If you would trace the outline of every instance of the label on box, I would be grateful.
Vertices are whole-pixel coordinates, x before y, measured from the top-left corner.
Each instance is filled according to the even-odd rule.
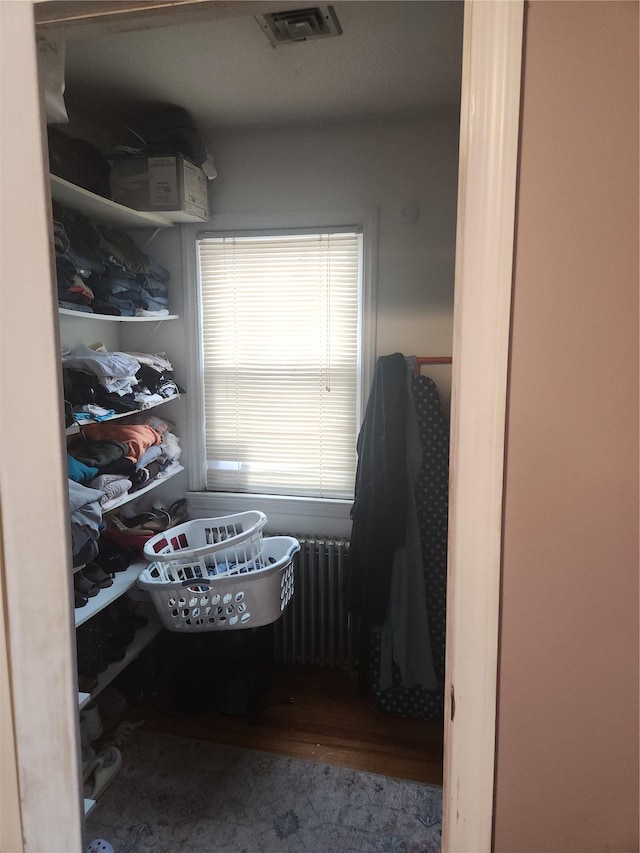
[[[184,210],[193,214],[206,217],[208,212],[207,197],[207,182],[203,171],[187,161],[183,161],[183,180]]]
[[[178,207],[178,191],[176,161],[176,157],[155,157],[148,159],[149,181],[149,199],[152,207],[158,206],[168,208]]]

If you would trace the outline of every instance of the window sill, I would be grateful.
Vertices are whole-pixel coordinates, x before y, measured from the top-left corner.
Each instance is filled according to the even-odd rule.
[[[267,495],[258,495],[223,492],[192,492],[186,494],[191,516],[195,518],[216,517],[254,509],[264,512],[268,518],[264,533],[272,535],[278,533],[295,536],[312,535],[332,537],[349,538],[351,530],[350,512],[352,501],[342,500],[302,498]]]

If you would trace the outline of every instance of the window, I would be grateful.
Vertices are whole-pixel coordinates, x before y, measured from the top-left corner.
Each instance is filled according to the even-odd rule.
[[[350,228],[200,235],[198,244],[203,356],[206,463],[206,488],[211,490],[320,498],[352,499],[355,479],[357,433],[359,429],[362,362],[361,342],[363,297],[362,274],[363,241],[361,229]]]

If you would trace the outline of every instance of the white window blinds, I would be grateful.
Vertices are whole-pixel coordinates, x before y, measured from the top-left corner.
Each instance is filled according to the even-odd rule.
[[[352,498],[355,478],[359,365],[359,332],[361,264],[361,234],[352,232],[203,237],[198,240],[202,309],[205,428],[208,489],[298,496]]]

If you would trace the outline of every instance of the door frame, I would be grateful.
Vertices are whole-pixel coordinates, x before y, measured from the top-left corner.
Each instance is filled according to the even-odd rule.
[[[492,839],[504,452],[523,32],[524,0],[465,0],[454,320],[447,637],[443,850],[447,853],[490,853]],[[1,520],[3,533],[2,585],[11,698],[4,691],[0,698],[12,713],[14,738],[24,850],[81,850],[80,760],[77,751],[77,684],[71,661],[73,623],[70,599],[63,428],[43,432],[24,424],[27,395],[14,378],[10,388],[19,404],[2,410]],[[28,312],[6,287],[2,294],[3,335],[3,353],[19,352],[23,340],[29,339],[28,373],[40,388],[46,377],[51,412],[56,410],[59,380],[56,364],[58,332],[48,234],[49,198],[38,109],[36,54],[33,42],[33,3],[1,4],[3,21],[3,50],[11,59],[11,83],[15,97],[1,99],[3,126],[19,126],[29,142],[11,145],[22,180],[19,199],[3,191],[3,265],[19,270],[26,257],[37,266],[42,298],[30,302]],[[34,627],[33,604],[22,592],[21,577],[35,513],[47,545],[46,611]],[[80,3],[36,3],[42,32],[46,32],[46,7],[56,14],[57,37],[82,36],[82,27],[96,25],[88,14],[65,31],[64,6],[78,11]],[[192,8],[211,17],[236,14],[241,4],[223,2],[191,3],[186,0],[174,12],[184,20]],[[37,458],[12,459],[7,447],[20,446],[27,434],[40,441]],[[42,457],[50,459],[53,469],[39,496],[26,489],[24,483],[42,483]],[[125,29],[128,7],[143,5],[122,3],[122,12],[111,12],[108,30]],[[154,26],[154,8],[145,11],[145,26]],[[27,231],[18,221],[16,202],[23,221],[32,223]]]
[[[465,4],[454,310],[450,475],[450,510],[448,551],[443,818],[443,851],[454,853],[487,853],[491,850],[494,797],[500,589],[507,384],[514,249],[524,12],[522,0],[474,0]]]

